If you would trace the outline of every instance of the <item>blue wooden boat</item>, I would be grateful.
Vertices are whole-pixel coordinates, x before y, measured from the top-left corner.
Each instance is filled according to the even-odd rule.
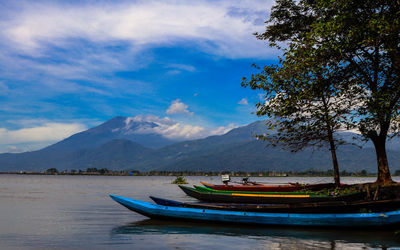
[[[317,202],[282,204],[260,204],[220,203],[182,202],[171,200],[150,196],[150,197],[155,203],[159,205],[179,207],[184,207],[206,209],[211,209],[235,211],[259,212],[272,213],[300,213],[305,214],[316,213],[325,214],[334,213],[338,214],[349,213],[358,213],[373,212],[377,213],[400,210],[400,199],[379,200],[355,201],[339,201]]]
[[[167,206],[136,200],[114,195],[109,195],[112,199],[131,210],[148,217],[153,218],[161,218],[187,220],[194,220],[218,222],[241,223],[251,224],[297,226],[316,226],[339,227],[369,227],[386,226],[400,223],[400,210],[378,213],[363,213],[329,214],[309,214],[287,213],[268,213],[256,212],[230,211],[210,209],[205,209],[181,207]]]

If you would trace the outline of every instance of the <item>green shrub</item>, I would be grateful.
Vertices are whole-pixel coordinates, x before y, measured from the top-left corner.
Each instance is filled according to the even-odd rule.
[[[184,177],[183,176],[179,176],[171,183],[174,184],[188,184],[188,183]]]

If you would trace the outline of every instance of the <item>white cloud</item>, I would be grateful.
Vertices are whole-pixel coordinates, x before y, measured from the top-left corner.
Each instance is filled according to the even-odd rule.
[[[47,142],[53,142],[58,141],[67,137],[71,135],[82,131],[86,129],[85,125],[77,123],[55,123],[50,122],[42,124],[41,126],[18,129],[14,130],[10,130],[6,128],[0,128],[0,145],[4,145],[24,143]]]
[[[23,152],[23,150],[14,145],[9,145],[11,146],[6,146],[6,148],[5,152],[12,153],[18,153]]]
[[[177,123],[167,117],[161,118],[157,116],[153,115],[137,115],[139,116],[132,117],[128,117],[125,122],[127,124],[128,124],[132,121],[139,122],[153,122],[159,124],[164,124],[171,125]]]
[[[172,75],[176,75],[182,73],[183,71],[190,72],[195,72],[196,70],[196,68],[194,66],[182,64],[169,64],[165,66],[165,68],[170,69],[167,73],[167,74]]]
[[[169,107],[166,111],[166,114],[182,114],[193,115],[193,112],[188,111],[188,105],[184,104],[180,99],[175,99],[177,100],[172,101],[171,105]]]
[[[154,123],[158,126],[153,127],[151,126],[144,126],[139,128],[134,131],[134,133],[146,134],[150,133],[154,133],[159,134],[165,137],[170,139],[181,140],[187,140],[203,138],[213,135],[219,135],[224,134],[237,126],[230,124],[227,126],[222,126],[215,128],[209,128],[202,126],[197,125],[185,124],[173,120],[168,117],[161,118],[156,116],[150,115],[145,116],[139,115],[140,116],[130,117],[125,120],[126,126],[126,130],[130,128],[129,124],[133,121],[136,122],[145,122]]]
[[[217,59],[221,57],[236,58],[273,58],[277,52],[256,39],[251,33],[264,30],[264,25],[261,20],[266,20],[273,1],[242,1],[238,0],[212,1],[201,0],[197,1],[174,0],[158,1],[82,1],[78,2],[37,0],[39,1],[6,1],[0,9],[0,74],[5,81],[0,84],[0,96],[10,94],[17,102],[10,101],[4,105],[0,109],[17,109],[16,105],[27,106],[35,101],[38,108],[50,104],[45,101],[39,103],[35,100],[46,100],[62,93],[92,93],[96,95],[110,96],[131,94],[153,93],[157,87],[153,82],[146,83],[135,80],[128,82],[119,72],[135,71],[149,66],[160,55],[153,48],[187,48],[191,51],[206,53]],[[174,59],[167,62],[157,62],[169,75],[194,72],[200,70],[189,64]]]
[[[170,64],[166,66],[165,67],[165,68],[169,68],[176,69],[180,71],[196,72],[196,68],[195,67],[191,65],[179,64]]]
[[[361,133],[358,128],[348,129],[344,127],[343,127],[339,129],[338,128],[338,132],[347,132],[356,134],[361,135]]]
[[[208,53],[232,58],[251,57],[268,57],[272,54],[276,55],[276,51],[265,46],[264,42],[256,40],[252,33],[264,30],[264,22],[274,1],[174,1],[142,1],[117,3],[107,2],[74,5],[65,3],[33,2],[26,2],[22,4],[7,18],[3,18],[0,23],[2,36],[7,39],[21,52],[33,55],[43,55],[46,48],[51,46],[68,47],[73,43],[73,39],[82,39],[99,44],[114,44],[120,42],[125,42],[136,48],[142,48],[164,44],[182,43],[189,40],[198,48]]]
[[[157,127],[156,126],[155,130],[167,138],[174,139],[194,139],[203,137],[203,136],[205,132],[205,128],[200,126],[186,125],[179,123],[174,124],[169,126]]]
[[[237,103],[243,105],[248,105],[248,102],[246,98],[243,98]]]
[[[237,127],[239,126],[232,124],[234,123],[232,123],[227,126],[220,126],[216,128],[211,130],[210,133],[210,135],[219,135],[224,134]]]

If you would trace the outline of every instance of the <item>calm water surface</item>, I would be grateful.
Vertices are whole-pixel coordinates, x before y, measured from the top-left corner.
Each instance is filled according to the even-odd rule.
[[[55,176],[8,175],[0,175],[0,249],[109,249],[113,248],[124,249],[214,249],[219,248],[240,249],[400,249],[400,237],[394,232],[400,229],[376,230],[361,230],[289,228],[258,226],[230,225],[203,223],[194,223],[158,220],[152,220],[128,210],[110,199],[107,194],[114,194],[149,201],[148,195],[163,197],[183,201],[196,201],[186,195],[175,185],[169,184],[176,178],[165,177]],[[252,178],[252,180],[274,183],[300,182],[315,183],[333,181],[329,178],[283,178]],[[202,180],[213,183],[220,183],[220,177],[186,177],[190,184],[198,184]],[[376,180],[375,178],[343,178],[343,183],[356,183]]]

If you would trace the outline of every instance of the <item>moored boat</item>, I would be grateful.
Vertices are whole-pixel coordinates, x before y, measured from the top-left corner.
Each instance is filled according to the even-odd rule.
[[[313,202],[336,201],[353,201],[362,199],[364,196],[364,194],[360,192],[347,194],[338,196],[325,195],[305,194],[263,194],[261,193],[257,194],[233,192],[231,193],[224,193],[200,191],[190,187],[179,185],[180,188],[188,195],[202,201],[209,202],[236,203],[268,204],[278,204],[301,203]]]
[[[385,226],[400,223],[400,210],[378,213],[349,213],[339,214],[335,213],[329,214],[310,214],[288,213],[270,213],[256,212],[234,211],[211,209],[192,208],[160,205],[152,203],[136,200],[114,195],[109,195],[112,199],[129,209],[145,216],[152,218],[162,218],[173,219],[194,220],[220,222],[240,223],[270,225],[291,226],[316,226],[339,227],[368,227]]]
[[[216,190],[239,191],[243,191],[266,192],[288,192],[304,190],[317,191],[324,189],[334,188],[335,184],[331,183],[309,184],[291,183],[287,185],[230,185],[215,185],[211,184],[201,181],[200,183],[204,185],[205,187],[210,188]],[[345,184],[341,184],[341,186],[346,186]]]
[[[216,190],[206,187],[198,186],[194,185],[194,187],[197,191],[202,192],[220,193],[225,194],[230,194],[234,193],[241,194],[259,194],[282,195],[306,195],[313,194],[313,192],[307,191],[303,191],[283,192],[269,192],[249,191],[241,191],[221,190]]]
[[[151,199],[157,204],[166,206],[183,207],[205,209],[211,209],[235,211],[248,211],[257,212],[280,213],[345,213],[378,212],[383,212],[392,211],[400,209],[400,199],[381,200],[373,201],[374,200],[366,201],[333,201],[323,202],[303,203],[281,204],[251,204],[229,203],[194,203],[182,202],[171,200],[150,196]]]

